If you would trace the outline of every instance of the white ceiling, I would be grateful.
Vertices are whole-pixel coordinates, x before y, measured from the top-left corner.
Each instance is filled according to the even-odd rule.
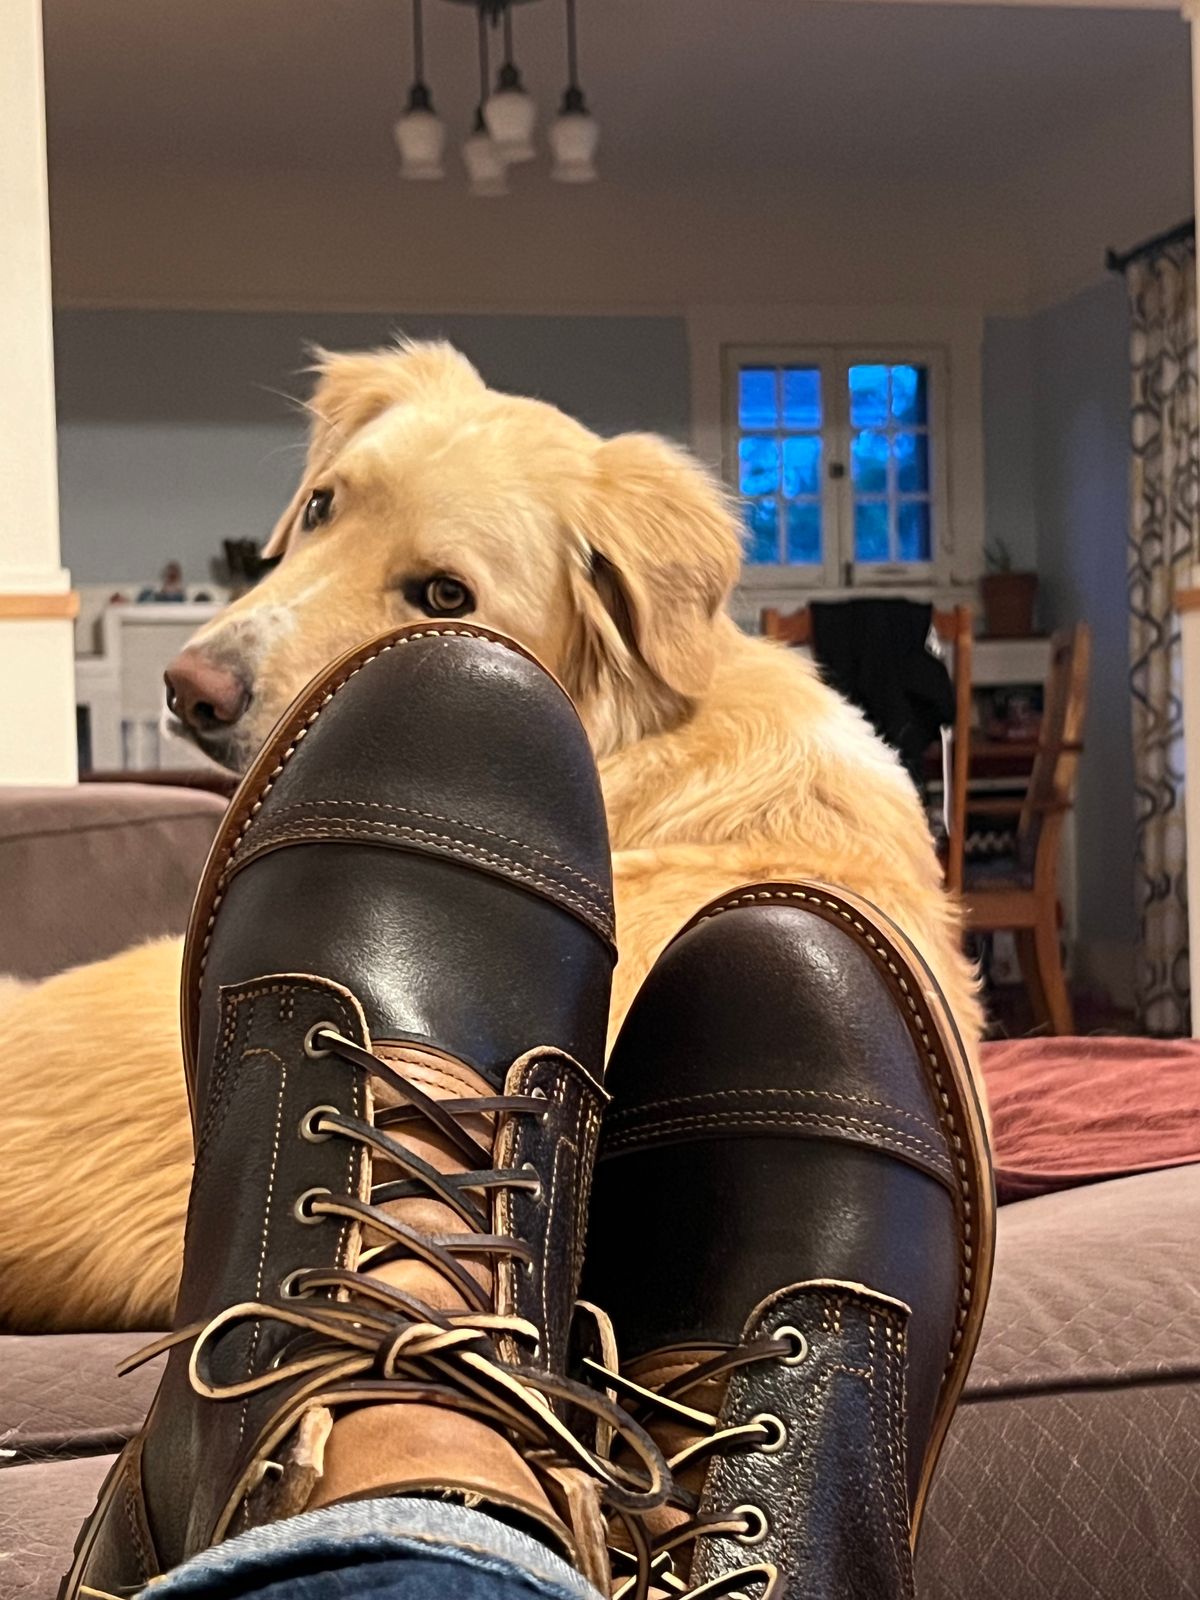
[[[991,177],[1026,164],[1064,125],[1101,120],[1122,97],[1147,93],[1188,100],[1188,29],[1177,13],[948,7],[803,4],[793,0],[579,0],[583,80],[605,131],[605,170],[610,182],[654,187],[704,178],[750,182],[818,163],[831,180]],[[45,24],[51,151],[55,163],[170,162],[180,167],[393,171],[389,123],[400,109],[409,74],[408,0],[205,0],[199,5],[147,0],[45,0]],[[427,0],[427,74],[444,117],[462,128],[476,98],[475,23],[469,7]],[[561,0],[542,0],[516,10],[518,58],[544,107],[552,107],[563,81]]]

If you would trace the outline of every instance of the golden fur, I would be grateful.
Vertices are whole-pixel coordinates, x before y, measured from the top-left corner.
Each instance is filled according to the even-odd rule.
[[[614,848],[620,954],[612,1011],[615,1027],[658,951],[697,907],[733,886],[756,879],[819,879],[851,888],[889,913],[925,955],[973,1055],[981,1024],[973,974],[961,951],[958,910],[946,896],[921,805],[895,757],[801,655],[741,634],[724,610],[741,560],[737,520],[720,487],[686,453],[650,435],[602,440],[549,405],[490,392],[466,360],[445,346],[418,345],[359,355],[320,357],[307,471],[271,542],[281,566],[198,635],[195,644],[251,681],[254,701],[219,755],[241,769],[298,689],[341,649],[421,613],[411,586],[440,571],[467,583],[476,598],[472,619],[515,635],[552,668],[574,696],[598,756]],[[4,997],[0,1052],[0,1323],[19,1328],[162,1326],[171,1314],[189,1180],[190,1136],[177,1037],[178,941],[159,941]],[[329,526],[305,533],[301,513],[314,488],[335,489]]]

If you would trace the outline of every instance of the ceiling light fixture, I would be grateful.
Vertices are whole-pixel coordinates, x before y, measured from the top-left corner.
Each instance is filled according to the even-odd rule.
[[[524,88],[513,56],[513,21],[511,8],[506,6],[502,15],[504,39],[504,60],[499,71],[495,92],[484,102],[483,113],[489,131],[501,155],[507,162],[520,163],[534,159],[536,151],[532,140],[537,116],[536,104]]]
[[[537,104],[523,85],[513,48],[513,6],[527,0],[446,0],[475,9],[478,28],[481,78],[480,99],[462,153],[473,194],[491,196],[507,193],[506,166],[533,160],[538,152],[534,140],[538,114]],[[566,0],[567,86],[547,139],[552,160],[550,176],[558,182],[579,184],[597,180],[595,158],[601,132],[589,111],[578,76],[575,0]],[[444,177],[445,126],[436,114],[424,74],[423,0],[412,0],[414,77],[405,113],[395,124],[395,138],[401,157],[401,172],[406,178],[431,180]],[[503,58],[493,91],[488,92],[487,27],[503,28]]]
[[[445,126],[435,113],[429,89],[424,80],[423,21],[422,0],[412,0],[413,48],[414,75],[405,112],[394,126],[394,137],[400,154],[402,177],[413,180],[437,180],[444,176],[443,154],[446,136]]]
[[[472,131],[462,146],[462,157],[468,173],[470,193],[479,198],[503,197],[508,192],[506,164],[485,122],[485,105],[489,82],[486,16],[481,5],[478,16],[478,37],[480,96],[475,113]]]
[[[578,77],[575,0],[565,0],[568,80],[559,113],[550,131],[549,139],[554,158],[551,177],[563,183],[586,183],[596,181],[599,175],[594,161],[600,135],[599,125],[589,112]]]

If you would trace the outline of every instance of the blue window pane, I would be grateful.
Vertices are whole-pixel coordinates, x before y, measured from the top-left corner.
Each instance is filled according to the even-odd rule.
[[[928,448],[927,434],[900,433],[894,437],[894,447],[897,470],[897,486],[901,493],[925,494],[929,489]]]
[[[779,486],[780,454],[778,441],[770,437],[747,435],[739,440],[740,490],[744,495],[757,496],[775,492]]]
[[[887,493],[887,479],[888,439],[885,433],[863,432],[855,436],[852,445],[852,480],[855,491],[862,494]]]
[[[884,425],[888,417],[888,367],[881,364],[852,365],[849,370],[849,382],[852,425],[858,427]]]
[[[898,365],[891,368],[892,386],[892,416],[896,422],[924,426],[927,421],[927,369],[909,365]]]
[[[786,528],[786,558],[788,562],[800,564],[819,564],[822,558],[821,541],[821,503],[817,502],[792,502],[787,505]]]
[[[777,503],[773,498],[748,503],[743,510],[747,532],[745,559],[753,563],[778,563],[780,558],[777,507]]]
[[[744,428],[774,428],[778,422],[778,409],[776,372],[775,368],[744,367],[739,370],[739,425]]]
[[[790,497],[800,495],[814,495],[820,493],[820,469],[822,440],[819,435],[803,435],[785,438],[783,442],[783,492]]]
[[[821,398],[821,374],[819,368],[785,368],[783,374],[783,417],[786,426],[796,428],[820,428],[822,419]]]
[[[885,562],[890,558],[887,502],[858,502],[855,506],[855,559],[860,562]]]
[[[901,503],[898,510],[898,535],[900,559],[904,561],[927,561],[931,559],[931,530],[930,507],[927,501]]]

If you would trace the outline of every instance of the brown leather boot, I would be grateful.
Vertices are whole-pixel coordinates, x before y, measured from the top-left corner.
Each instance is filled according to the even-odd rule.
[[[474,626],[428,624],[401,630],[343,657],[294,704],[239,789],[206,867],[185,951],[183,1028],[197,1147],[177,1322],[165,1373],[144,1429],[119,1458],[84,1529],[62,1594],[129,1594],[189,1556],[249,1527],[351,1497],[416,1494],[463,1500],[532,1530],[587,1573],[604,1563],[600,1497],[634,1507],[662,1496],[664,1469],[651,1441],[609,1402],[564,1377],[568,1327],[582,1259],[585,1211],[604,1095],[600,1082],[614,950],[608,850],[602,802],[588,742],[567,695],[518,645]],[[615,1427],[638,1465],[615,1471],[576,1430]]]
[[[679,1480],[671,1505],[617,1529],[617,1543],[650,1543],[663,1593],[786,1595],[811,1600],[892,1600],[912,1594],[911,1552],[934,1467],[978,1338],[992,1265],[994,1202],[985,1123],[960,1041],[930,974],[914,948],[882,914],[854,896],[807,883],[753,885],[707,907],[662,954],[631,1011],[611,1057],[607,1084],[614,1097],[602,1135],[583,1293],[610,1312],[625,1365],[613,1389],[654,1432]]]

